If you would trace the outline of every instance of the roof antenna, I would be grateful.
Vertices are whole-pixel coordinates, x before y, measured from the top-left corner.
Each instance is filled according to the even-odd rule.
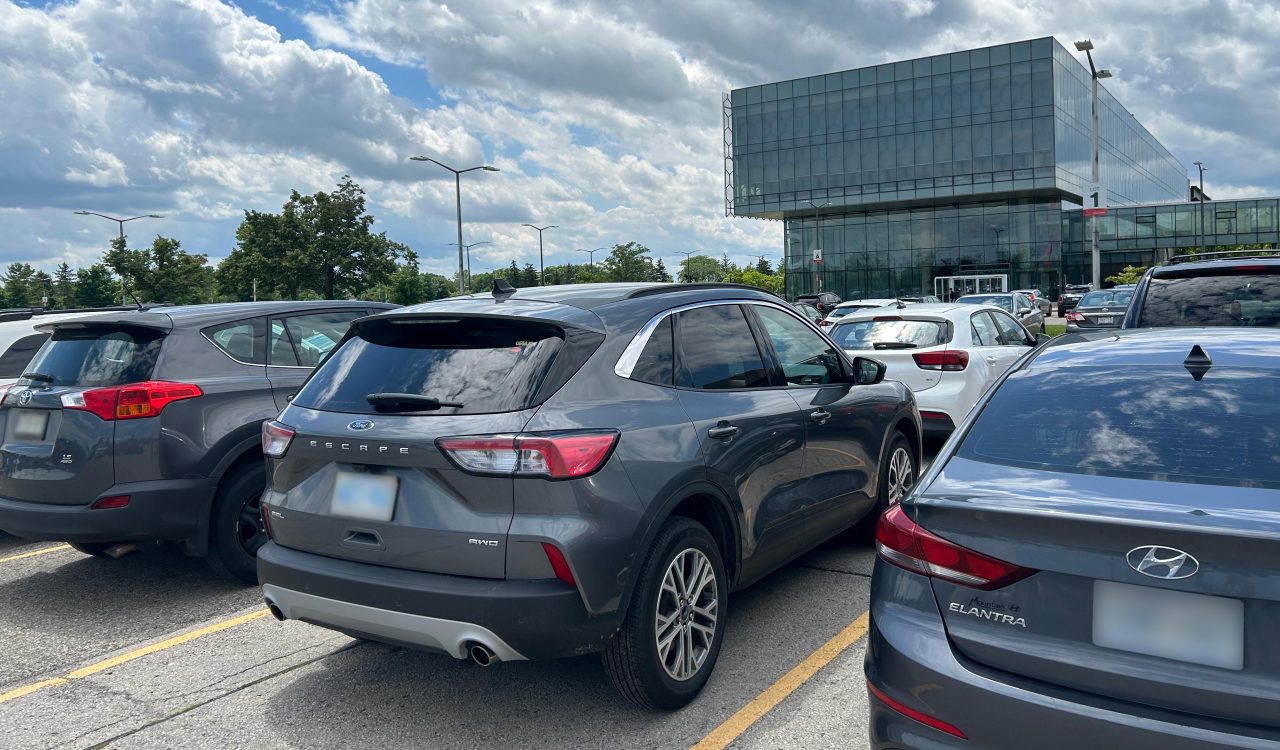
[[[499,278],[494,278],[492,282],[492,296],[499,301],[504,301],[516,292],[516,288],[512,287],[505,279]]]
[[[1209,371],[1213,364],[1208,354],[1198,344],[1193,346],[1190,352],[1184,361],[1184,366],[1192,376],[1196,382],[1200,382],[1204,376]]]

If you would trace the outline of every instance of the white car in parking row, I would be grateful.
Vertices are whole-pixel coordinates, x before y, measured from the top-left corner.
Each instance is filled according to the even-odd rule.
[[[833,341],[852,356],[870,356],[887,365],[886,378],[900,381],[910,387],[916,398],[926,436],[945,439],[964,418],[986,388],[1028,351],[1045,338],[1033,335],[1006,311],[991,305],[943,303],[912,305],[900,308],[877,308],[852,312],[839,319],[827,332]]]

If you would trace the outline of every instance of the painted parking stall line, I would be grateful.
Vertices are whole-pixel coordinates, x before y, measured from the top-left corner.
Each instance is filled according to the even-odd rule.
[[[67,544],[60,544],[42,548],[36,550],[4,557],[0,557],[0,564],[62,551],[71,550],[71,546]]]

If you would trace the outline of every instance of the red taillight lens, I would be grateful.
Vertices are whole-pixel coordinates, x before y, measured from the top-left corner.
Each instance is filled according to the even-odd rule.
[[[109,509],[116,509],[126,507],[129,505],[131,499],[129,495],[106,496],[97,500],[90,505],[90,509],[94,510]]]
[[[576,582],[565,557],[560,549],[549,543],[543,542],[542,546],[550,564],[557,578],[571,586],[576,588]]]
[[[960,730],[952,725],[932,717],[920,711],[911,708],[897,701],[890,698],[868,681],[867,686],[870,693],[892,710],[918,722],[953,736],[963,739],[967,739],[966,735]]]
[[[1067,313],[1066,318],[1069,321],[1076,322],[1080,322],[1085,321],[1085,316],[1082,314],[1073,310]]]
[[[262,449],[264,454],[270,457],[279,458],[285,454],[295,434],[294,430],[287,425],[273,420],[263,421],[262,428]]]
[[[60,400],[64,409],[89,411],[105,421],[155,417],[171,402],[203,396],[202,390],[197,385],[164,381],[148,381],[128,385],[94,389],[61,395]]]
[[[944,420],[949,421],[950,419],[948,415],[941,412],[922,410],[919,412],[922,419],[931,420],[937,420],[941,421]]]
[[[913,358],[919,368],[931,370],[952,371],[961,371],[965,370],[969,361],[969,355],[967,351],[961,350],[944,350],[942,351],[925,352],[913,354]]]
[[[933,534],[911,520],[901,506],[894,506],[880,517],[876,531],[876,545],[879,556],[885,561],[908,570],[980,590],[992,590],[1004,587],[1038,572],[1008,563],[960,546]]]
[[[273,530],[271,524],[269,506],[263,501],[260,505],[260,513],[264,529],[268,539],[274,540]]]
[[[543,476],[553,479],[570,479],[588,476],[598,470],[606,461],[618,439],[618,433],[612,432],[587,432],[552,435],[506,435],[486,437],[440,438],[436,445],[464,471],[483,474],[533,476]]]

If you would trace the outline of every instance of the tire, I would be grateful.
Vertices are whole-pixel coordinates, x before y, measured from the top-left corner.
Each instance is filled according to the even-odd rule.
[[[918,466],[909,441],[902,432],[896,430],[881,461],[877,491],[877,502],[875,508],[858,522],[858,536],[868,541],[874,538],[875,530],[880,515],[901,500],[918,479]],[[902,463],[905,459],[908,477],[905,485],[898,478],[902,470]]]
[[[228,578],[251,585],[257,584],[256,565],[256,551],[267,539],[260,515],[260,500],[265,487],[265,471],[263,465],[252,463],[234,469],[223,477],[219,484],[210,522],[207,562],[214,571]]]
[[[68,545],[73,549],[83,554],[91,556],[104,557],[105,551],[117,543],[112,542],[100,543],[87,543],[69,542]]]
[[[727,605],[728,583],[721,553],[707,529],[691,519],[673,516],[663,525],[643,565],[622,627],[602,656],[605,669],[618,691],[631,702],[650,709],[675,710],[685,706],[697,696],[711,675],[722,644]],[[713,579],[706,581],[704,573],[699,573],[701,607],[682,605],[676,593],[682,584],[682,578],[676,575],[677,567],[686,573],[709,567]],[[659,652],[658,628],[664,609],[672,615],[665,633],[675,633],[663,657]],[[692,665],[679,657],[689,652],[702,661]],[[709,643],[705,633],[709,619],[710,632]],[[669,575],[668,587],[663,586]]]

